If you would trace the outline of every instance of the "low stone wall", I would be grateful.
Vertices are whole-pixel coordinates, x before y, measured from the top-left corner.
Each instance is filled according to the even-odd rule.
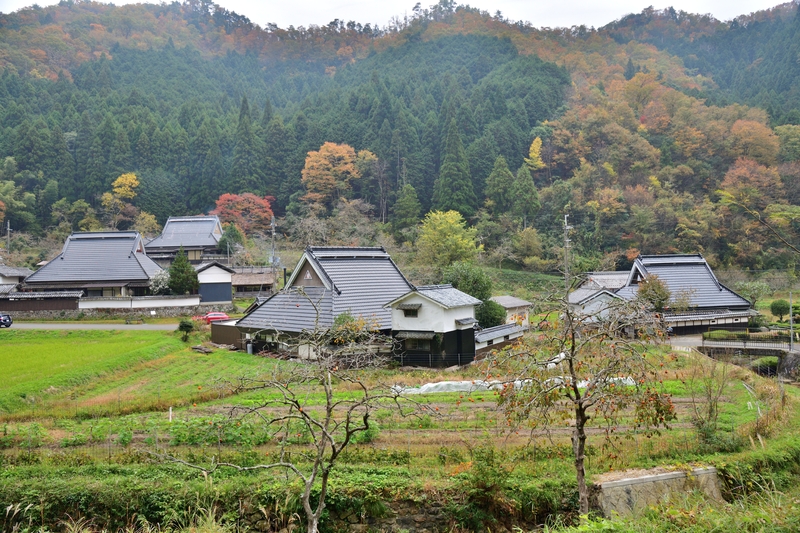
[[[674,496],[697,490],[704,493],[711,500],[722,501],[719,479],[715,467],[693,469],[689,472],[681,471],[633,474],[629,477],[597,483],[592,487],[592,498],[595,507],[602,511],[603,515],[610,518],[616,514],[622,516],[636,515],[648,507],[664,503]]]
[[[234,306],[208,305],[189,307],[172,307],[153,309],[95,309],[16,311],[11,316],[16,320],[71,320],[94,319],[137,318],[146,320],[151,317],[189,317],[203,314],[212,310],[230,313],[235,311]],[[151,311],[155,311],[155,315],[151,315]]]

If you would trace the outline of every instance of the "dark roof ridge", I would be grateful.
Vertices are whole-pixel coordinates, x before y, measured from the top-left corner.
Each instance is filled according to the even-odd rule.
[[[443,289],[454,288],[452,284],[434,284],[430,285],[417,286],[413,290],[434,290]]]

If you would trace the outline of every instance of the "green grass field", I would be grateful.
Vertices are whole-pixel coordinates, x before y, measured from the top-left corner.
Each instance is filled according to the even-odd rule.
[[[174,333],[156,331],[41,331],[8,330],[0,332],[0,343],[3,347],[0,362],[4,370],[0,391],[0,420],[28,419],[39,416],[61,417],[80,416],[100,416],[159,410],[172,406],[179,407],[217,399],[222,395],[218,381],[243,377],[256,377],[274,362],[238,352],[219,350],[211,354],[196,353]]]
[[[258,378],[277,370],[291,373],[297,363],[220,350],[207,354],[195,353],[189,346],[205,340],[206,332],[195,333],[189,343],[183,343],[175,332],[93,331],[6,331],[0,332],[0,364],[4,370],[0,391],[0,463],[10,467],[0,478],[0,494],[27,494],[30,478],[56,502],[62,498],[48,487],[60,487],[63,479],[73,480],[63,486],[65,502],[79,485],[87,487],[87,501],[104,498],[112,479],[156,493],[164,488],[150,480],[177,479],[195,483],[199,473],[153,462],[147,451],[162,450],[207,465],[213,455],[241,464],[253,464],[275,453],[277,443],[257,417],[229,418],[231,406],[252,405],[278,394],[270,389],[233,396],[227,383],[240,377]],[[493,392],[466,393],[426,394],[415,399],[431,408],[425,416],[403,418],[388,404],[373,414],[378,430],[346,450],[332,480],[336,498],[396,498],[399,493],[446,500],[467,486],[482,487],[482,476],[496,477],[503,489],[536,513],[570,513],[574,488],[569,421],[548,435],[508,431],[504,418],[496,411]],[[728,386],[720,402],[720,441],[701,443],[694,425],[690,373],[699,356],[653,349],[652,358],[665,391],[673,394],[679,419],[656,436],[631,431],[631,413],[626,413],[619,419],[622,438],[606,443],[602,428],[591,425],[586,472],[591,476],[605,471],[700,462],[720,465],[748,457],[758,401],[767,418],[758,430],[768,448],[793,436],[800,425],[797,390],[787,387],[785,401],[790,410],[778,420],[777,384],[740,368],[731,367]],[[486,373],[479,365],[457,371],[381,369],[362,376],[369,383],[398,383],[415,386],[435,381],[481,379]],[[248,492],[251,486],[286,487],[285,476],[279,473],[243,474],[222,471],[215,475],[214,491],[223,490],[216,503],[225,509],[225,482]],[[291,453],[302,464],[309,436],[298,433],[287,440]],[[300,392],[309,410],[318,410],[323,398],[319,389],[310,384]],[[343,382],[336,393],[342,397],[356,393]],[[128,504],[121,493],[108,509]],[[492,450],[497,462],[486,463],[485,450]],[[171,506],[183,506],[164,489]],[[175,417],[171,422],[166,414],[171,406]],[[753,397],[741,383],[756,390]]]

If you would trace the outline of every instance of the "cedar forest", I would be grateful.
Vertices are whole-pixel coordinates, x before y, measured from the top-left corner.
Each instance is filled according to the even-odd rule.
[[[800,17],[796,2],[721,23],[710,16],[650,8],[600,28],[540,28],[444,0],[380,28],[336,19],[326,26],[264,28],[207,0],[116,6],[80,0],[63,0],[57,6],[28,8],[0,16],[0,215],[19,236],[65,235],[78,230],[135,228],[150,234],[170,216],[216,212],[244,232],[265,231],[274,211],[282,231],[298,244],[373,244],[390,235],[400,243],[414,243],[418,225],[428,211],[459,211],[486,252],[524,269],[556,271],[563,255],[563,216],[569,215],[573,251],[578,269],[623,268],[639,253],[702,253],[714,265],[754,270],[794,268],[800,243]],[[361,217],[380,229],[359,234],[351,228],[334,237],[315,230],[314,222],[334,219],[340,213]],[[242,209],[259,215],[242,218]]]

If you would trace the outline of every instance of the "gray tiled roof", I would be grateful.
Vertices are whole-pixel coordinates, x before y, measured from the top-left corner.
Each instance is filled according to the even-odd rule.
[[[418,293],[438,303],[446,308],[452,308],[466,306],[473,306],[482,304],[481,300],[473,297],[453,287],[448,283],[443,285],[438,285],[420,286],[415,289]]]
[[[484,329],[475,333],[475,341],[480,343],[488,340],[495,339],[522,332],[523,328],[516,324],[505,324],[493,327]]]
[[[568,294],[567,299],[568,303],[575,305],[581,304],[603,293],[610,295],[610,296],[615,297],[617,293],[611,290],[605,289],[583,288],[579,288]]]
[[[511,309],[523,307],[530,307],[532,303],[513,296],[508,295],[499,296],[490,298],[493,301],[500,305],[506,309]]]
[[[384,304],[410,291],[412,287],[383,248],[308,247],[303,255],[320,274],[327,285],[322,301],[320,327],[330,327],[335,317],[346,312],[372,320],[377,320],[381,329],[391,328],[391,310],[384,308]],[[315,314],[302,308],[308,306],[313,312],[313,306],[304,298],[297,299],[296,289],[291,289],[288,294],[294,299],[288,301],[286,296],[275,295],[238,323],[241,327],[257,328],[267,324],[286,323],[286,331],[299,331],[314,329]],[[286,312],[285,304],[290,301],[301,306],[288,309],[297,323],[290,324],[279,315]],[[305,287],[306,294],[316,293],[324,288]]]
[[[216,248],[220,237],[214,234],[214,229],[221,224],[218,217],[214,215],[209,216],[171,217],[166,222],[161,234],[146,245],[148,251],[166,249],[177,249],[182,246],[186,248]]]
[[[581,285],[582,288],[611,289],[618,289],[624,287],[626,284],[628,279],[629,271],[600,271],[596,272],[588,272],[586,275],[586,280]]]
[[[9,293],[15,290],[17,285],[18,284],[0,284],[0,294],[4,294]]]
[[[701,309],[724,308],[750,308],[750,302],[719,282],[702,256],[698,254],[683,255],[641,256],[636,259],[629,275],[628,284],[617,292],[619,296],[629,299],[635,298],[639,286],[632,281],[650,275],[656,275],[668,288],[673,298],[683,293],[687,295],[690,307]]]
[[[269,298],[247,315],[237,322],[237,327],[259,330],[265,329],[298,333],[305,331],[315,331],[315,326],[321,329],[330,328],[333,324],[334,314],[332,313],[333,303],[332,292],[324,287],[306,287],[304,288],[292,288],[278,293]]]
[[[49,284],[68,282],[108,282],[113,281],[138,282],[148,282],[155,273],[162,269],[144,253],[135,251],[141,246],[141,236],[136,232],[88,232],[72,234],[68,237],[60,255],[29,276],[25,281],[26,285]]]
[[[14,276],[23,277],[23,278],[33,273],[33,271],[25,267],[14,267],[2,264],[0,264],[0,275],[8,277]]]

